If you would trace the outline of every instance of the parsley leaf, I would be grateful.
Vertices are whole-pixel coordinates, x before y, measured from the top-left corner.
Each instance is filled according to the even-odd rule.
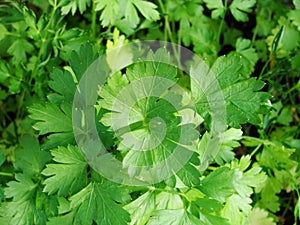
[[[51,153],[54,157],[53,160],[59,164],[47,164],[47,168],[43,170],[42,174],[46,176],[51,176],[43,182],[45,185],[44,191],[48,192],[50,194],[57,192],[59,196],[63,196],[75,193],[85,186],[87,183],[87,164],[77,147],[68,145],[68,147],[59,147],[51,151]]]
[[[100,15],[101,24],[104,26],[114,25],[119,18],[120,18],[121,8],[117,0],[96,0],[96,10],[98,11],[102,10],[101,17]]]
[[[81,14],[86,10],[87,6],[90,6],[91,0],[76,0],[74,1],[64,1],[61,9],[62,13],[62,15],[67,15],[71,10],[72,15],[74,15],[78,8]]]
[[[225,15],[226,9],[224,5],[222,0],[204,0],[204,2],[205,2],[208,9],[212,9],[212,13],[211,17],[214,19],[216,19],[220,17],[223,18]]]
[[[255,207],[252,211],[249,216],[249,225],[276,225],[276,224],[273,219],[274,218],[268,217],[268,213],[267,211],[257,207]]]
[[[31,176],[38,175],[42,170],[46,162],[49,160],[50,156],[48,152],[40,150],[40,147],[37,139],[28,135],[24,135],[20,140],[20,147],[16,149],[16,161],[14,164],[15,168],[22,171],[29,176]]]
[[[206,177],[203,179],[199,188],[203,193],[211,198],[215,199],[219,201],[224,202],[227,197],[231,196],[234,192],[234,188],[232,184],[233,177],[233,173],[228,168],[222,167],[212,172]]]
[[[138,198],[127,205],[123,208],[130,213],[131,217],[131,221],[130,225],[141,224],[146,224],[152,214],[152,213],[155,209],[155,197],[156,195],[152,192],[146,192]]]
[[[32,53],[34,49],[34,46],[29,42],[26,39],[22,39],[20,38],[13,42],[13,44],[9,47],[10,48],[6,51],[13,56],[13,62],[16,66],[19,63],[23,63],[27,61],[26,53]]]
[[[70,72],[66,71],[62,72],[62,71],[58,69],[54,69],[51,75],[51,79],[48,83],[49,87],[53,90],[55,91],[55,93],[51,93],[48,95],[48,99],[52,102],[56,104],[62,104],[62,102],[69,102],[71,103],[74,97],[75,92],[76,88],[73,77],[72,76]]]
[[[248,17],[246,13],[248,13],[252,11],[251,7],[252,8],[255,5],[256,1],[257,0],[235,0],[230,4],[229,8],[232,14],[237,21],[245,22],[248,21]]]
[[[180,225],[184,224],[195,225],[205,225],[199,219],[184,209],[174,209],[172,210],[159,210],[154,212],[149,221],[146,225]]]
[[[61,108],[51,103],[47,103],[44,105],[40,104],[36,104],[28,108],[30,114],[29,117],[34,120],[39,121],[34,124],[34,128],[40,131],[40,134],[49,134],[48,140],[44,146],[45,150],[59,145],[65,145],[69,143],[73,143],[74,141],[73,131],[71,117],[71,107],[66,104],[61,106]],[[52,133],[56,131],[58,133]]]
[[[120,206],[114,202],[108,190],[102,185],[95,182],[93,182],[76,194],[70,198],[71,202],[71,208],[76,208],[77,210],[75,218],[75,221],[80,224],[92,224],[93,221],[100,225],[115,224],[122,225],[126,225],[130,221],[130,217],[128,213]]]
[[[57,212],[57,201],[55,196],[49,196],[42,192],[40,172],[46,162],[49,158],[49,154],[40,150],[38,142],[35,138],[25,135],[20,141],[20,146],[16,152],[16,157],[20,160],[15,163],[15,167],[22,172],[15,175],[16,181],[11,181],[7,183],[7,187],[3,190],[6,198],[12,198],[12,201],[9,201],[2,205],[0,209],[0,215],[9,221],[8,224],[16,225],[23,224],[29,225],[34,224],[38,224],[45,225],[48,216],[54,216]]]
[[[247,79],[242,76],[241,72],[242,64],[239,62],[241,57],[236,57],[230,53],[228,56],[219,57],[213,65],[210,71],[206,70],[203,74],[198,74],[199,67],[192,67],[190,73],[195,78],[191,80],[192,95],[196,102],[196,106],[199,114],[203,116],[205,113],[210,111],[208,101],[205,95],[214,95],[216,91],[216,85],[219,85],[226,105],[226,112],[227,124],[238,129],[241,124],[248,122],[254,124],[260,124],[259,112],[263,112],[262,109],[267,107],[268,103],[269,94],[262,92],[257,92],[263,88],[264,84],[261,80],[257,80],[253,78]],[[208,81],[204,77],[212,73],[215,75],[217,79],[214,83],[218,82],[218,84],[212,85],[203,83]],[[202,87],[206,87],[205,94],[202,89]],[[218,99],[217,101],[223,101],[223,99]],[[219,116],[225,116],[224,114]]]
[[[177,80],[176,75],[176,68],[165,63],[170,60],[170,56],[165,49],[159,49],[155,53],[151,52],[147,55],[150,62],[143,62],[135,64],[128,68],[125,75],[121,75],[121,73],[115,73],[101,89],[99,94],[101,98],[98,102],[100,107],[110,111],[100,120],[103,124],[112,128],[115,132],[120,141],[118,145],[118,150],[124,154],[123,162],[123,166],[128,168],[128,173],[132,176],[139,174],[139,167],[152,166],[161,162],[167,162],[167,160],[176,148],[183,152],[187,151],[191,154],[189,150],[185,146],[192,146],[198,137],[198,133],[195,129],[196,125],[191,122],[187,124],[181,124],[181,117],[176,114],[186,107],[182,104],[182,96],[170,90]],[[149,97],[138,99],[142,93]],[[147,151],[135,151],[146,147]],[[188,175],[182,170],[182,178]],[[128,117],[129,124],[123,119]],[[190,183],[189,179],[184,179],[186,183]],[[195,179],[191,182],[197,182]],[[192,169],[190,172],[195,173]],[[199,177],[198,173],[195,177]]]
[[[142,0],[129,0],[125,1],[123,0],[119,1],[115,0],[112,1],[108,0],[96,0],[96,10],[98,11],[102,10],[100,18],[103,26],[116,25],[122,30],[126,31],[132,30],[139,24],[140,20],[138,13],[138,10],[148,21],[155,21],[159,19],[159,14],[156,9],[157,7],[154,3]],[[125,26],[124,22],[127,23]]]

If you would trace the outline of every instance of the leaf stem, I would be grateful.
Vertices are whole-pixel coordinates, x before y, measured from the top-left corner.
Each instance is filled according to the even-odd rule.
[[[165,192],[169,193],[174,194],[180,195],[185,197],[185,194],[181,192],[174,191],[174,190],[159,188],[153,186],[149,186],[148,189],[152,191],[156,191]]]
[[[0,172],[0,176],[5,176],[12,177],[15,176],[11,173],[4,172]]]
[[[97,19],[96,5],[95,0],[92,0],[92,11],[91,30],[92,38],[95,39],[96,39],[96,17]]]
[[[224,21],[225,23],[225,17],[227,10],[227,0],[225,0],[224,3],[225,13],[224,11],[224,16],[223,16],[221,21],[219,27],[217,35],[217,40],[219,44],[220,42],[221,32],[222,32]]]

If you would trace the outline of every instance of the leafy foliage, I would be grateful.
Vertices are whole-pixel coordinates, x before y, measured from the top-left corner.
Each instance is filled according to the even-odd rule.
[[[127,0],[36,0],[20,1],[4,0],[0,5],[0,224],[25,225],[87,224],[116,225],[186,225],[246,224],[253,225],[298,224],[300,219],[300,136],[299,129],[300,115],[299,97],[300,39],[300,0],[289,1],[255,0],[183,0],[165,1]],[[137,176],[143,167],[149,168],[168,159],[177,148],[183,153],[191,154],[188,160],[179,170],[172,171],[174,165],[166,164],[170,176],[158,183],[136,186],[114,183],[97,172],[102,165],[92,165],[75,141],[72,112],[75,91],[81,91],[78,84],[89,67],[105,52],[107,64],[97,69],[112,70],[111,74],[104,85],[99,89],[97,102],[91,107],[95,112],[96,131],[110,155],[116,158],[131,178]],[[144,61],[133,63],[136,50],[127,46],[118,51],[120,47],[132,42],[139,48],[139,41],[147,39],[160,40],[179,44],[172,49],[161,48],[149,50]],[[215,138],[214,127],[224,122],[224,131],[220,136],[220,146],[210,151],[209,144]],[[197,64],[195,58],[184,58],[178,45],[192,50],[203,60],[203,64]],[[122,58],[129,66],[119,71],[120,66],[115,58]],[[173,65],[174,61],[190,70],[182,71]]]

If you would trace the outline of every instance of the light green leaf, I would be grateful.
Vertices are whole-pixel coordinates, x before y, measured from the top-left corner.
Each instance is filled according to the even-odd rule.
[[[242,135],[243,132],[239,129],[231,128],[227,130],[226,130],[223,135],[221,140],[221,144],[219,152],[216,157],[215,160],[219,165],[223,165],[223,162],[229,162],[234,159],[235,154],[233,151],[233,149],[239,147],[240,145],[238,141],[241,139]],[[208,135],[207,133],[204,135]],[[201,146],[201,141],[200,144]]]
[[[184,204],[179,194],[168,193],[167,190],[166,192],[162,192],[157,195],[156,198],[156,202],[157,202],[156,206],[156,210],[167,209],[182,209],[184,206]]]
[[[251,212],[249,216],[249,225],[276,225],[276,224],[272,218],[268,216],[268,212],[266,210],[256,207],[251,211]]]
[[[214,215],[203,212],[200,212],[200,219],[203,225],[214,225],[219,224],[226,225],[230,225],[227,219],[223,218],[219,216]]]
[[[157,10],[156,11],[157,6],[154,3],[142,0],[135,0],[131,2],[137,7],[137,8],[140,12],[146,19],[151,21],[155,21],[159,19],[159,14]]]
[[[217,200],[223,202],[225,201],[227,197],[231,196],[234,192],[233,181],[234,176],[233,171],[232,171],[225,167],[222,167],[210,173],[209,174],[208,176],[203,179],[199,188],[203,193],[209,197]]]
[[[137,225],[135,224],[143,225],[147,222],[155,209],[156,196],[155,193],[151,192],[147,192],[145,193],[135,200],[129,203],[128,205],[124,206],[124,209],[129,212],[131,216],[131,220],[130,225]]]
[[[45,186],[43,190],[51,194],[58,192],[58,196],[63,196],[75,193],[85,186],[87,183],[87,164],[77,147],[68,145],[70,146],[66,147],[59,147],[51,151],[51,153],[54,157],[53,160],[59,164],[47,164],[47,168],[43,170],[42,174],[49,177],[44,181]]]
[[[219,115],[227,118],[227,124],[238,129],[240,125],[248,122],[254,124],[259,124],[260,120],[259,113],[264,112],[262,109],[267,109],[269,94],[264,92],[259,92],[259,90],[263,88],[264,84],[261,80],[257,80],[253,78],[247,79],[242,76],[242,65],[239,57],[230,54],[227,56],[219,57],[212,67],[210,71],[202,74],[198,74],[199,68],[192,68],[190,73],[192,74],[194,78],[191,82],[192,95],[196,102],[197,111],[202,117],[205,113],[210,112],[210,105],[207,99],[212,99],[218,92],[222,92],[218,95],[223,95],[223,98],[214,99],[214,104],[217,104],[222,105],[224,100],[226,105],[226,115]],[[204,77],[210,75],[215,75],[218,80],[210,82]],[[204,94],[202,88],[207,87]],[[220,85],[220,90],[215,86]],[[211,95],[207,97],[206,95]]]
[[[229,8],[232,14],[237,21],[244,22],[248,21],[248,17],[246,13],[252,12],[251,11],[253,6],[255,5],[256,1],[257,0],[235,0],[230,4]]]
[[[122,225],[127,225],[130,221],[130,217],[128,213],[123,208],[113,201],[109,193],[109,190],[106,190],[100,183],[93,182],[76,194],[70,198],[71,202],[71,208],[75,209],[76,207],[77,211],[75,217],[75,223],[84,224],[90,225],[94,221],[99,225],[115,224]]]
[[[183,209],[177,209],[175,210],[159,210],[154,212],[149,221],[146,225],[205,225],[199,219],[185,210]]]
[[[220,17],[223,18],[225,15],[226,9],[224,5],[222,0],[204,0],[204,1],[206,4],[207,8],[212,10],[212,15],[210,16],[214,19],[216,19]]]
[[[119,18],[120,20],[121,14],[121,9],[119,4],[117,0],[97,0],[95,1],[96,5],[96,11],[98,11],[102,10],[101,17],[100,15],[101,24],[104,26],[114,25]]]
[[[91,0],[75,0],[73,1],[66,1],[64,2],[65,4],[61,7],[62,15],[67,15],[71,10],[71,12],[73,16],[76,12],[78,8],[81,14],[86,11],[87,6],[90,6]],[[67,2],[69,3],[66,4],[66,2]]]
[[[197,121],[186,124],[181,123],[181,118],[178,114],[184,107],[182,97],[185,93],[184,90],[174,92],[171,88],[176,84],[176,68],[166,63],[170,61],[170,56],[165,49],[160,49],[155,53],[150,52],[148,56],[149,62],[140,62],[128,68],[125,75],[118,73],[113,74],[106,85],[102,87],[99,94],[101,98],[98,102],[100,108],[104,108],[110,111],[100,121],[105,125],[111,127],[120,141],[118,145],[118,150],[124,153],[123,166],[128,169],[128,174],[131,176],[139,175],[140,171],[138,167],[152,166],[159,163],[166,163],[165,170],[171,169],[167,173],[173,174],[171,167],[174,168],[167,160],[177,147],[180,152],[181,156],[190,155],[193,153],[186,146],[192,146],[198,137],[198,132],[195,130]],[[194,117],[195,121],[198,118]]]
[[[56,225],[61,224],[70,225],[75,223],[73,223],[74,217],[74,213],[70,213],[60,216],[54,217],[50,217],[48,223],[47,221],[47,225]]]
[[[247,215],[250,213],[251,209],[251,205],[252,201],[249,197],[245,198],[244,198],[237,194],[232,194],[226,201],[226,203],[223,209],[221,214],[222,216],[223,217],[228,219],[230,224],[243,224],[247,218]]]
[[[0,41],[5,38],[7,30],[6,27],[2,24],[0,24]]]

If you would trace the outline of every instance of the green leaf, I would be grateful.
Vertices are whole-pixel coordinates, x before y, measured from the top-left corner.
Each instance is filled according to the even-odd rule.
[[[7,30],[6,27],[2,24],[0,24],[0,41],[5,38]]]
[[[252,7],[255,5],[256,1],[257,0],[235,0],[230,4],[229,8],[232,14],[236,20],[242,22],[246,22],[248,21],[248,17],[246,13],[248,13],[252,11]]]
[[[26,40],[21,38],[14,41],[14,43],[9,47],[10,48],[6,51],[13,56],[13,61],[12,59],[13,64],[17,65],[21,63],[23,63],[27,61],[26,53],[32,53],[33,49],[34,51],[34,46]]]
[[[133,29],[139,24],[140,20],[138,13],[138,10],[148,21],[155,21],[159,19],[159,14],[156,9],[157,7],[154,3],[142,0],[131,0],[123,1],[125,0],[120,1],[112,0],[114,1],[102,0],[96,0],[96,10],[98,11],[102,10],[102,13],[100,17],[103,26],[117,25],[121,28],[124,27],[124,22],[126,22],[129,29]],[[125,17],[124,21],[120,18]]]
[[[52,147],[61,146],[74,143],[74,139],[73,132],[71,117],[71,106],[67,104],[63,105],[59,107],[54,104],[50,103],[46,103],[45,105],[39,104],[32,105],[28,110],[30,114],[29,117],[32,119],[37,121],[33,126],[34,129],[39,130],[40,134],[49,134],[47,143],[42,147],[48,149]]]
[[[298,31],[300,31],[300,7],[296,10],[291,10],[288,15],[291,20],[292,20],[294,25],[298,28]]]
[[[226,218],[228,219],[230,224],[242,224],[244,223],[246,219],[245,217],[250,213],[251,209],[251,205],[250,205],[252,201],[250,198],[244,198],[237,194],[232,194],[226,201],[226,203],[222,211],[222,217]]]
[[[30,177],[24,174],[17,174],[16,173],[15,178],[17,181],[11,181],[6,185],[8,186],[5,190],[5,195],[8,199],[9,198],[13,197],[14,202],[15,201],[31,199],[34,194],[36,187],[37,189],[37,184],[36,184],[32,181]]]
[[[144,225],[149,219],[155,209],[155,197],[156,197],[155,193],[151,192],[147,192],[145,193],[135,200],[129,203],[128,205],[124,206],[124,209],[129,212],[131,216],[131,220],[130,225],[136,225],[134,224]]]
[[[159,14],[157,10],[156,11],[157,6],[154,3],[142,0],[135,0],[131,2],[137,7],[137,8],[140,12],[146,19],[151,21],[155,21],[159,19]]]
[[[50,217],[48,223],[47,221],[47,225],[56,225],[61,224],[70,225],[75,223],[73,223],[74,217],[74,212],[71,212],[73,213],[69,213],[61,216],[54,217]]]
[[[191,80],[191,86],[193,98],[196,102],[197,111],[202,117],[205,113],[210,112],[210,105],[207,99],[206,95],[211,95],[210,98],[214,97],[218,91],[224,96],[216,100],[212,103],[220,102],[219,105],[222,105],[224,100],[226,105],[226,115],[219,115],[222,116],[226,116],[228,125],[232,127],[239,128],[240,125],[248,122],[254,124],[259,124],[260,120],[259,113],[264,112],[261,110],[267,108],[268,102],[270,95],[264,92],[259,92],[259,90],[263,88],[264,84],[261,80],[257,80],[253,78],[247,79],[242,76],[240,57],[236,57],[231,54],[227,56],[219,57],[212,67],[210,71],[205,74],[198,74],[199,68],[195,67],[191,67],[191,75],[195,78]],[[212,85],[204,77],[213,74],[216,76],[218,83],[214,80]],[[220,86],[220,90],[216,90],[216,84]],[[204,94],[202,88],[207,87]]]
[[[258,60],[258,56],[254,48],[251,47],[251,41],[247,39],[238,38],[236,42],[236,51],[239,55],[243,57],[242,63],[243,71],[246,71],[242,74],[247,74],[248,72],[249,76],[251,72],[254,72],[254,68],[256,63]]]
[[[266,210],[256,207],[251,211],[251,212],[249,216],[249,225],[276,225],[276,224],[272,218],[268,216],[268,212]]]
[[[202,224],[209,225],[221,224],[224,225],[230,225],[227,219],[223,218],[219,216],[212,215],[204,212],[200,212],[200,219],[202,223]]]
[[[181,198],[179,194],[180,193],[176,194],[167,192],[169,190],[166,190],[166,192],[162,192],[156,195],[156,210],[171,209],[182,209],[184,206],[183,200]]]
[[[292,110],[290,106],[285,106],[287,107],[284,107],[277,118],[277,122],[284,125],[289,126],[292,121],[293,123]]]
[[[41,135],[46,134],[52,132],[68,132],[72,131],[72,127],[71,116],[70,111],[68,111],[68,108],[64,107],[60,109],[59,107],[55,105],[50,103],[46,103],[45,105],[38,104],[34,105],[29,108],[30,115],[30,119],[31,118],[38,121],[33,127],[37,130],[39,130]]]
[[[233,172],[229,170],[229,169],[225,167],[222,167],[210,173],[209,174],[208,176],[203,179],[199,188],[204,194],[211,198],[215,199],[219,201],[224,202],[226,198],[230,196],[234,193],[233,180]]]
[[[223,18],[225,15],[226,9],[224,5],[222,0],[204,0],[204,1],[206,4],[207,8],[212,10],[212,15],[210,16],[214,19],[216,19],[220,17]]]
[[[14,164],[17,170],[19,170],[23,171],[23,173],[29,175],[27,176],[39,175],[43,168],[45,164],[50,158],[50,154],[47,152],[40,150],[40,148],[39,143],[37,139],[28,135],[24,135],[20,140],[20,147],[16,149],[16,160],[15,164]]]
[[[187,124],[182,124],[182,118],[177,113],[184,109],[182,97],[185,94],[183,90],[176,94],[171,88],[176,82],[176,68],[166,63],[170,61],[170,56],[165,49],[159,49],[158,51],[149,53],[147,58],[151,62],[143,62],[137,63],[127,69],[125,76],[118,73],[113,74],[106,85],[102,87],[99,94],[101,98],[98,102],[100,107],[110,111],[102,117],[101,121],[105,126],[109,126],[116,134],[120,141],[118,145],[118,150],[124,154],[123,165],[128,171],[130,176],[138,175],[140,171],[138,167],[152,166],[159,163],[169,163],[167,160],[176,148],[183,154],[191,155],[193,153],[185,146],[192,146],[198,137],[198,132],[195,130],[197,121],[191,121]],[[164,167],[167,169],[174,164]],[[140,96],[146,96],[141,99]],[[196,175],[198,180],[199,174]],[[192,169],[190,172],[194,173]]]
[[[98,55],[90,42],[88,42],[84,45],[80,45],[80,47],[78,51],[72,51],[71,54],[70,61],[70,65],[77,78],[77,82],[79,81],[89,66],[97,59]]]
[[[17,181],[10,181],[7,185],[9,186],[5,190],[5,194],[7,198],[13,197],[13,201],[7,203],[1,207],[0,211],[5,210],[4,218],[5,216],[10,222],[9,224],[15,225],[19,225],[23,224],[28,225],[35,224],[33,223],[44,225],[46,224],[46,211],[44,205],[40,207],[34,202],[37,197],[37,193],[41,193],[41,189],[38,189],[38,184],[34,183],[31,178],[24,174],[16,174],[15,177]],[[49,204],[49,202],[45,200],[45,204]],[[1,211],[0,213],[2,216],[3,214]]]
[[[73,100],[76,88],[74,80],[70,72],[66,71],[62,72],[62,71],[58,69],[54,69],[51,75],[51,79],[48,83],[49,87],[56,92],[47,96],[50,100],[50,101],[56,104],[61,104],[63,101],[71,103]]]
[[[199,171],[198,168],[196,168],[200,163],[199,159],[198,158],[198,154],[194,153],[188,163],[187,162],[185,166],[176,173],[176,177],[177,181],[176,187],[181,187],[183,186],[179,184],[182,182],[183,183],[185,187],[189,187],[198,186],[200,183],[200,176],[201,176]],[[178,179],[180,179],[180,182],[178,182]]]
[[[127,225],[130,220],[130,216],[123,208],[113,201],[109,193],[109,190],[106,190],[102,185],[98,183],[93,182],[76,194],[70,198],[71,202],[71,208],[76,209],[75,223],[91,225],[94,220],[98,225],[116,224],[121,225]]]
[[[45,185],[44,191],[48,192],[50,194],[57,192],[59,196],[63,196],[75,193],[84,187],[87,183],[87,164],[77,147],[68,145],[68,147],[59,147],[51,151],[51,153],[54,157],[53,160],[58,164],[47,164],[47,168],[43,170],[42,174],[46,176],[51,176],[43,182]]]
[[[0,168],[6,160],[6,157],[3,153],[3,151],[1,147],[0,148]]]
[[[66,2],[68,2],[68,1],[64,1],[64,3],[62,7],[61,6],[62,15],[67,15],[71,10],[72,15],[74,15],[78,8],[80,12],[80,14],[83,14],[84,11],[86,11],[87,6],[90,6],[91,0],[76,0],[74,1],[69,1],[69,2],[67,5]]]
[[[174,210],[159,210],[154,212],[151,217],[147,225],[181,225],[185,224],[192,225],[205,225],[199,219],[185,210],[183,209],[178,209]]]
[[[96,5],[96,11],[98,11],[102,10],[101,17],[100,15],[101,24],[104,26],[114,25],[119,18],[120,20],[121,14],[121,8],[117,0],[97,0],[95,1]]]
[[[283,187],[277,179],[273,177],[269,177],[267,181],[261,192],[261,198],[259,202],[259,206],[262,208],[270,210],[271,212],[275,212],[279,211],[280,208],[279,197],[276,195],[280,193],[280,192]]]
[[[28,201],[21,201],[19,202],[10,202],[2,208],[6,210],[5,211],[4,217],[5,219],[6,217],[9,222],[8,224],[15,225],[29,225],[34,224],[34,220],[36,216],[34,212],[34,207],[32,202]],[[45,225],[46,220],[39,224]]]
[[[223,165],[223,162],[229,162],[234,159],[235,154],[233,151],[233,149],[239,147],[240,145],[238,141],[242,138],[242,134],[243,132],[239,129],[231,128],[227,130],[223,134],[221,142],[222,140],[221,146],[219,152],[216,157],[215,160],[219,165]],[[201,139],[200,146],[202,141]],[[207,135],[207,132],[206,134],[203,135]]]
[[[253,189],[251,188],[257,188],[261,189],[261,188],[265,183],[267,179],[267,177],[263,171],[262,173],[262,168],[257,165],[259,164],[254,164],[251,168],[245,172],[245,170],[249,167],[251,163],[251,159],[249,155],[245,155],[247,156],[242,156],[238,163],[237,160],[236,160],[231,163],[231,167],[234,168],[238,168],[238,170],[234,170],[234,179],[233,184],[236,191],[242,198],[250,198],[251,194],[253,194]]]
[[[256,163],[252,168],[245,172],[244,171],[249,167],[251,163],[251,159],[249,155],[243,156],[240,160],[236,160],[231,163],[231,167],[233,171],[233,175],[234,177],[232,181],[236,194],[231,195],[226,201],[225,207],[222,211],[222,215],[230,221],[230,224],[241,224],[246,221],[252,207],[251,208],[252,199],[250,198],[254,191],[253,188],[257,188],[257,190],[261,190],[262,186],[266,183],[267,177],[264,172],[260,172],[262,170]]]

